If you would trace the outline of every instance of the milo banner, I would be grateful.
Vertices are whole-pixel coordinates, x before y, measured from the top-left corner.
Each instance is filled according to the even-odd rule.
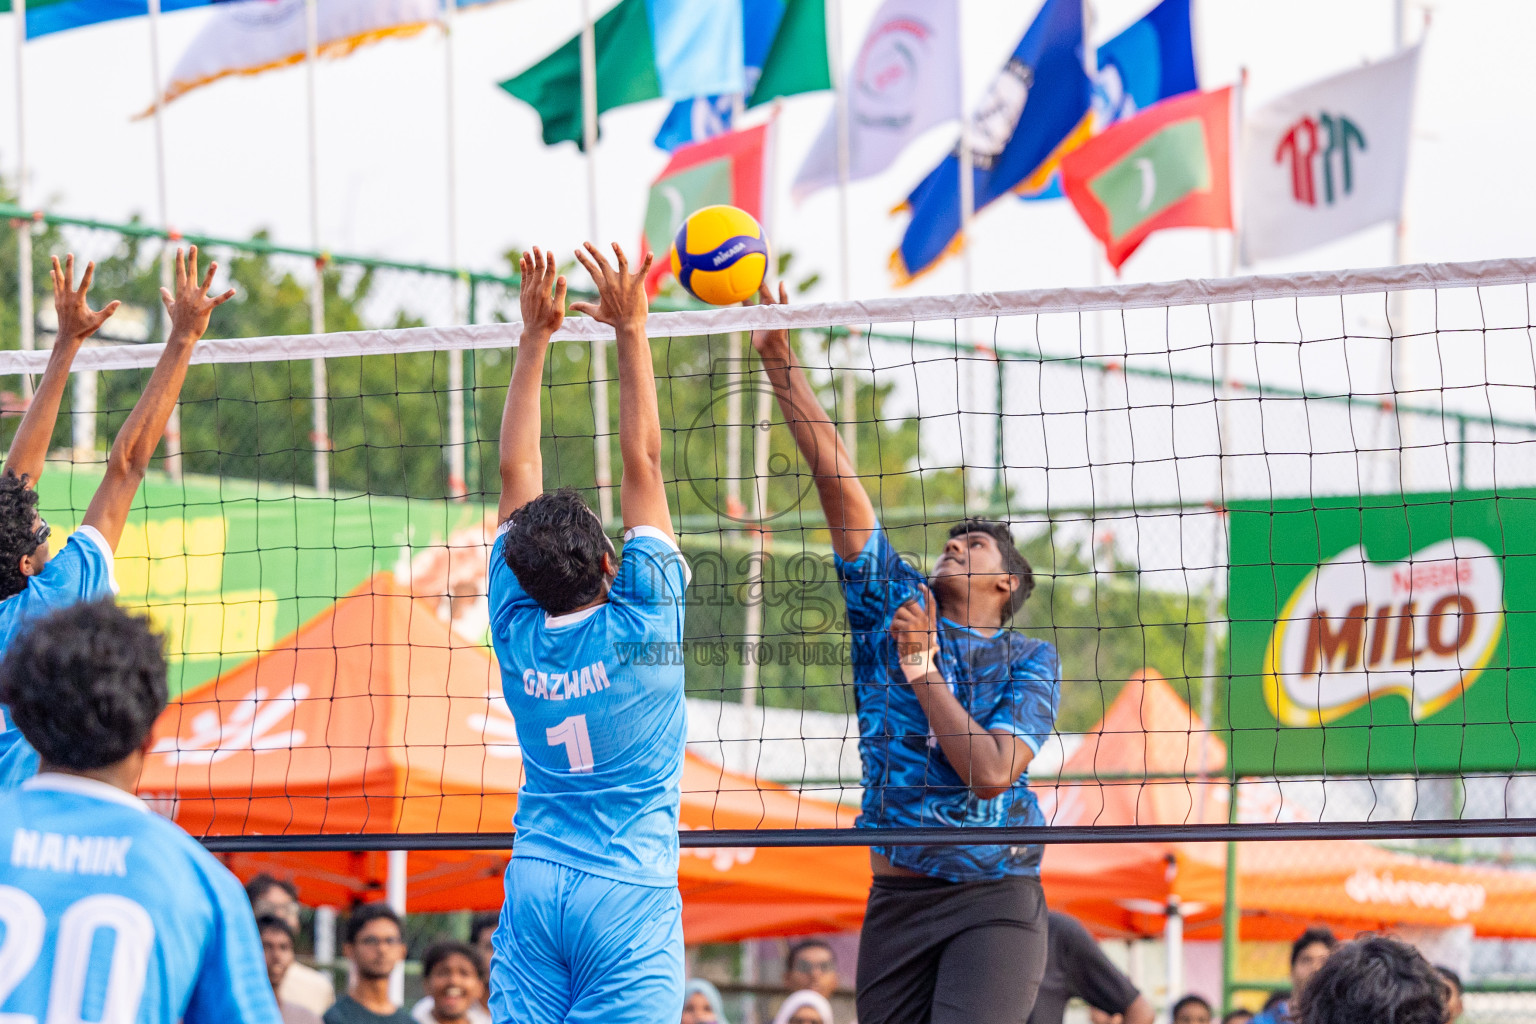
[[[486,542],[486,509],[482,505],[359,494],[318,495],[287,485],[260,485],[248,480],[187,477],[175,482],[155,473],[142,486],[118,547],[114,569],[122,605],[147,614],[166,638],[171,660],[172,696],[238,666],[279,641],[380,570],[391,572],[444,617],[471,640],[483,640],[484,615],[467,606],[485,592],[484,580],[453,580],[449,542],[467,553]],[[52,465],[40,481],[40,510],[53,528],[52,548],[56,553],[79,522],[102,476],[99,468]]]
[[[1319,775],[1526,770],[1536,766],[1536,491],[1409,494],[1233,504],[1230,510],[1230,718],[1234,770],[1243,775]]]

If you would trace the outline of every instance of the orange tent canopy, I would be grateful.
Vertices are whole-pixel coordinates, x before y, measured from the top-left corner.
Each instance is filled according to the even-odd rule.
[[[509,831],[523,774],[512,716],[502,697],[499,668],[484,649],[461,639],[387,573],[378,574],[259,657],[182,696],[161,716],[139,790],[195,836]],[[684,849],[680,872],[686,934],[694,942],[856,927],[861,919],[870,876],[863,849]],[[851,826],[853,812],[720,767],[690,753],[684,765],[682,821],[685,830]],[[230,854],[225,860],[245,879],[263,869],[293,880],[307,902],[340,906],[383,895],[387,856],[381,853]],[[499,908],[506,853],[411,853],[407,905],[415,912]]]
[[[1243,938],[1291,938],[1309,924],[1328,924],[1345,933],[1410,926],[1446,927],[1467,924],[1486,937],[1536,937],[1536,874],[1454,865],[1392,852],[1360,841],[1282,841],[1239,843],[1238,864]],[[1062,766],[1063,781],[1031,780],[1050,822],[1060,825],[1173,824],[1228,821],[1229,785],[1225,778],[1226,749],[1159,675],[1149,672],[1127,684],[1095,730]],[[1042,876],[1050,905],[1080,918],[1099,934],[1127,937],[1161,935],[1170,898],[1179,899],[1187,938],[1219,937],[1227,874],[1224,843],[1148,843],[1047,847]],[[1214,782],[1200,783],[1201,766]]]

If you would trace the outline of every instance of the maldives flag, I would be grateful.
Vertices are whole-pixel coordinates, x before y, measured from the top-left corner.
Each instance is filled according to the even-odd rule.
[[[1233,227],[1230,172],[1232,87],[1210,92],[1188,94],[1156,103],[1136,116],[1113,126],[1064,158],[1061,164],[1063,188],[1091,232],[1104,243],[1108,260],[1117,271],[1148,235],[1157,230],[1174,227],[1202,227],[1229,230]]]
[[[648,292],[653,298],[664,276],[670,273],[670,261],[665,257],[677,232],[689,215],[706,206],[721,204],[736,206],[762,222],[764,210],[764,174],[770,123],[721,135],[696,144],[680,147],[652,185],[642,232],[641,249],[657,254],[647,281]]]

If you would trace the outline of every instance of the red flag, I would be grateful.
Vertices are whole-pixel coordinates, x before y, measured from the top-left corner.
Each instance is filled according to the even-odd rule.
[[[724,204],[737,207],[762,221],[764,200],[763,186],[768,123],[753,128],[717,136],[702,142],[679,148],[652,186],[642,233],[642,251],[655,252],[656,258],[647,280],[647,291],[653,298],[663,277],[670,272],[669,247],[686,217],[705,206]]]
[[[1117,123],[1061,160],[1062,187],[1091,232],[1104,243],[1108,260],[1117,270],[1151,232],[1169,227],[1201,227],[1230,230],[1233,226],[1230,173],[1230,154],[1232,87],[1211,92],[1188,94],[1158,102],[1133,118]]]

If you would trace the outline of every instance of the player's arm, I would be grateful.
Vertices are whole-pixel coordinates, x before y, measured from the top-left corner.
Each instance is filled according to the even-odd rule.
[[[498,509],[498,521],[505,521],[512,512],[543,493],[540,389],[550,337],[563,323],[567,286],[566,279],[557,273],[553,255],[536,247],[520,256],[521,283],[520,298],[523,328],[516,353],[516,361],[506,397],[499,439],[499,464],[502,488]]]
[[[63,268],[54,256],[50,273],[58,324],[56,337],[44,375],[18,428],[5,464],[5,471],[28,479],[34,487],[45,467],[46,455],[73,360],[83,342],[98,330],[121,304],[115,300],[99,311],[91,311],[87,298],[94,274],[94,263],[88,263],[77,290],[74,285],[74,256],[68,253]]]
[[[623,468],[620,495],[621,509],[626,530],[639,526],[653,526],[674,539],[661,462],[661,432],[651,347],[645,330],[648,306],[644,280],[653,260],[649,253],[634,273],[621,247],[615,242],[616,269],[591,242],[575,253],[598,287],[598,303],[576,302],[571,307],[615,328],[620,394],[620,443]]]
[[[176,263],[176,294],[161,288],[161,295],[171,322],[171,329],[163,352],[145,388],[118,433],[107,459],[105,474],[83,518],[83,525],[94,527],[114,551],[119,541],[134,497],[144,477],[178,399],[194,347],[208,327],[212,310],[234,296],[233,289],[213,298],[207,295],[218,264],[211,262],[202,281],[198,281],[198,247],[192,246],[188,255],[178,249]]]
[[[843,560],[852,560],[862,552],[877,524],[874,508],[837,430],[820,403],[793,350],[787,330],[754,331],[752,342],[760,357],[784,419],[794,437],[802,457],[810,467],[830,533],[833,549]],[[781,281],[777,300],[765,283],[759,294],[765,304],[787,304],[787,291]]]
[[[978,799],[989,800],[1007,791],[1028,767],[1035,753],[1021,738],[1005,730],[987,730],[970,714],[948,686],[938,662],[937,603],[926,585],[921,587],[922,601],[910,600],[894,612],[890,632],[900,651],[903,671],[928,720],[930,728],[951,765]]]

